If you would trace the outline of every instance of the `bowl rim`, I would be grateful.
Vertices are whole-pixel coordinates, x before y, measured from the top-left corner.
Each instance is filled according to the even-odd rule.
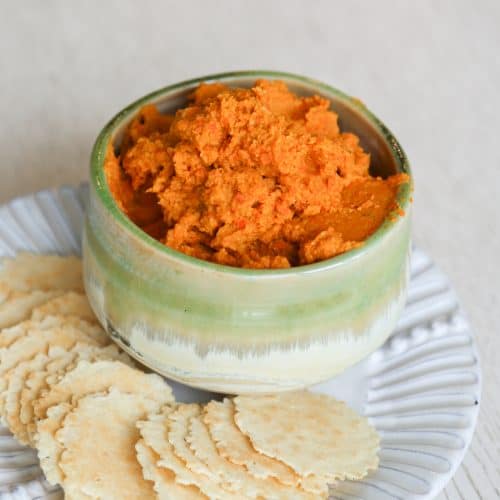
[[[403,149],[393,134],[380,119],[369,110],[362,101],[320,81],[304,76],[286,72],[267,70],[247,70],[212,74],[178,82],[158,89],[139,98],[121,110],[103,127],[94,144],[90,160],[90,178],[91,184],[107,211],[111,214],[121,227],[162,254],[183,264],[207,271],[215,271],[242,277],[282,277],[313,273],[338,267],[358,258],[371,249],[390,232],[397,222],[393,220],[396,212],[401,210],[405,213],[396,217],[400,219],[408,217],[412,200],[413,182],[409,161]],[[379,133],[386,143],[396,163],[398,171],[409,175],[409,181],[400,186],[397,195],[398,206],[386,216],[384,221],[373,234],[368,237],[361,246],[338,255],[315,263],[279,269],[257,269],[234,267],[216,263],[193,257],[171,248],[150,236],[128,218],[120,209],[109,189],[103,166],[108,145],[116,130],[126,118],[132,117],[142,106],[167,94],[204,82],[231,80],[237,78],[266,78],[293,81],[307,86],[313,91],[330,93],[362,115]]]

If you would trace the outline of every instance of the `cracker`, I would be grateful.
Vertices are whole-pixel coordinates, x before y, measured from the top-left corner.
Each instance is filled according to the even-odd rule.
[[[199,416],[190,418],[189,433],[186,439],[196,456],[201,460],[218,476],[221,483],[235,494],[241,495],[245,498],[257,498],[276,499],[293,498],[297,500],[302,499],[309,499],[326,498],[326,496],[313,495],[300,489],[284,485],[273,478],[269,478],[265,480],[254,477],[242,466],[234,464],[218,454],[217,449],[211,438],[207,427]]]
[[[81,330],[85,334],[93,339],[101,346],[105,346],[111,344],[112,341],[106,332],[100,325],[96,323],[92,323],[80,318],[72,316],[50,316],[54,318],[59,318],[64,328],[69,327],[75,328]]]
[[[58,327],[61,328],[67,327],[80,329],[85,334],[96,339],[102,345],[109,345],[111,341],[105,331],[98,325],[84,320],[75,316],[47,316],[40,319],[35,319],[26,320],[14,326],[1,330],[0,335],[0,353],[16,341],[25,336],[35,334],[40,331]]]
[[[61,291],[49,291],[35,290],[23,292],[13,291],[8,291],[3,290],[0,294],[4,296],[4,301],[0,300],[0,329],[6,328],[14,325],[30,317],[33,309],[60,295]]]
[[[124,392],[139,393],[146,397],[157,400],[161,404],[174,401],[171,389],[159,375],[145,373],[119,361],[107,360],[101,360],[93,362],[82,360],[74,369],[69,372],[59,381],[50,387],[50,389],[37,400],[35,410],[37,418],[43,418],[47,409],[62,402],[73,401],[90,394],[105,391],[113,387]]]
[[[220,455],[235,464],[244,466],[253,476],[263,479],[273,477],[282,483],[292,486],[298,486],[299,479],[291,468],[279,461],[257,452],[252,446],[248,437],[241,433],[234,420],[234,405],[231,399],[226,399],[222,402],[212,401],[205,406],[203,418]]]
[[[40,354],[47,354],[50,346],[55,347],[60,347],[64,349],[69,349],[79,342],[91,345],[97,345],[95,340],[89,337],[77,329],[65,327],[64,329],[54,328],[37,332],[36,335],[28,335],[24,336],[7,348],[0,349],[0,393],[5,391],[16,366],[20,363],[31,359]]]
[[[55,327],[45,330],[31,331],[26,335],[13,342],[9,347],[0,349],[0,377],[16,366],[19,362],[30,359],[40,353],[47,353],[49,346],[58,346],[66,349],[70,349],[78,342],[94,345],[99,345],[98,341],[88,335],[80,329],[68,325],[61,327]]]
[[[0,394],[0,414],[5,424],[5,412],[6,402],[9,395],[9,389],[12,384],[14,379],[18,376],[23,377],[28,374],[23,372],[25,366],[19,366],[19,372],[17,372],[17,366],[7,370],[6,372],[1,374],[0,379],[0,385],[1,389]],[[36,356],[34,356],[20,362],[18,366],[33,361]],[[15,385],[19,385],[19,381],[16,380]],[[46,355],[40,352],[40,356],[44,356]],[[15,389],[11,388],[10,390],[12,391]]]
[[[175,480],[174,472],[156,465],[160,457],[141,439],[135,444],[137,458],[142,468],[143,477],[147,480],[154,482],[154,489],[157,494],[158,500],[198,500],[209,499],[196,487],[191,485],[189,486],[178,484]]]
[[[46,330],[51,328],[60,326],[60,320],[56,317],[50,316],[37,320],[33,320],[31,319],[23,321],[11,327],[5,328],[0,331],[0,349],[8,347],[14,342],[27,334],[41,330]]]
[[[33,309],[31,319],[36,320],[40,320],[48,316],[74,316],[84,320],[90,323],[97,323],[98,321],[90,306],[87,297],[84,293],[69,291],[52,299]]]
[[[20,397],[27,379],[32,373],[37,373],[43,370],[52,359],[57,357],[65,352],[63,349],[56,347],[49,350],[48,354],[38,354],[33,358],[20,363],[9,373],[7,390],[2,395],[5,402],[3,416],[4,420],[15,437],[23,444],[31,444],[25,427],[20,419],[21,407]]]
[[[45,367],[45,369],[30,374],[26,380],[20,395],[20,414],[19,419],[21,423],[25,428],[28,436],[29,444],[34,445],[34,436],[37,430],[36,424],[37,420],[35,413],[34,405],[43,392],[48,390],[51,384],[56,382],[64,374],[73,369],[80,360],[96,361],[104,359],[113,360],[117,360],[134,367],[134,363],[128,355],[120,350],[117,346],[111,345],[104,347],[91,346],[83,344],[76,344],[70,351],[66,351],[58,357],[50,361]]]
[[[33,435],[36,431],[36,422],[34,419],[33,404],[33,400],[46,384],[45,380],[48,373],[50,373],[62,370],[72,361],[74,355],[69,351],[65,351],[65,353],[57,357],[50,359],[48,363],[40,370],[29,374],[24,383],[19,395],[19,428],[24,437],[24,443],[34,447]],[[93,349],[99,349],[96,347],[92,346]]]
[[[63,257],[22,253],[12,259],[3,259],[0,263],[0,328],[10,326],[29,317],[33,308],[68,290],[83,292],[81,261],[75,257]]]
[[[11,289],[17,291],[44,290],[63,290],[61,291],[73,290],[83,292],[83,285],[81,259],[74,256],[41,255],[26,253],[20,253],[14,258],[4,258],[0,263],[0,283],[6,284]]]
[[[140,437],[136,422],[148,414],[159,409],[160,403],[139,393],[129,394],[112,389],[109,393],[89,395],[79,400],[78,404],[64,419],[62,427],[56,433],[56,439],[64,449],[60,459],[59,465],[63,475],[62,486],[70,491],[80,491],[94,499],[120,499],[124,498],[141,500],[149,498],[154,498],[155,494],[151,483],[143,478],[142,469],[136,457],[135,446]]]
[[[330,482],[339,479],[362,479],[370,469],[376,469],[378,464],[379,437],[366,418],[361,417],[343,403],[323,394],[315,394],[306,390],[259,397],[239,396],[234,399],[235,409],[235,421],[240,430],[249,437],[254,448],[259,452],[282,461],[288,465],[303,477],[314,476]]]
[[[39,354],[47,354],[50,346],[57,346],[65,349],[69,349],[78,343],[93,345],[98,345],[96,341],[77,328],[67,326],[64,328],[52,328],[45,330],[33,331],[14,342],[7,348],[0,349],[0,393],[5,391],[11,372],[20,362],[28,360]]]
[[[189,423],[191,418],[201,414],[201,407],[197,404],[182,404],[168,415],[167,432],[167,436],[168,440],[173,447],[175,453],[186,465],[192,472],[206,476],[214,481],[219,481],[219,476],[210,470],[205,463],[196,456],[191,449],[186,441],[189,430]]]
[[[0,399],[0,407],[3,413],[4,419],[11,431],[22,444],[31,444],[26,423],[31,421],[33,416],[32,397],[37,392],[32,389],[40,389],[42,384],[49,373],[57,373],[66,368],[70,367],[75,359],[105,359],[122,358],[126,362],[131,362],[127,355],[119,352],[117,347],[113,346],[109,349],[82,344],[78,344],[73,348],[78,350],[67,351],[57,346],[50,348],[47,354],[38,354],[33,358],[22,362],[8,372],[4,377],[7,383],[7,389]],[[28,378],[31,382],[28,388]],[[28,404],[31,408],[27,408]]]
[[[61,428],[64,418],[72,408],[72,405],[68,403],[63,403],[49,408],[47,414],[47,418],[37,423],[37,432],[35,438],[35,444],[38,451],[38,456],[41,468],[48,482],[53,485],[62,483],[63,479],[63,474],[59,466],[59,460],[62,452],[61,447],[55,436],[57,431]]]
[[[156,401],[160,405],[174,400],[169,386],[157,375],[144,373],[118,361],[98,360],[94,362],[90,362],[83,360],[78,363],[75,369],[68,372],[33,404],[35,413],[40,419],[36,424],[36,432],[31,434],[33,442],[39,447],[41,441],[44,451],[50,447],[51,453],[45,460],[45,466],[49,468],[52,475],[48,480],[52,482],[60,482],[61,478],[57,464],[58,458],[62,451],[58,443],[54,441],[54,428],[60,425],[61,408],[70,408],[78,404],[80,399],[109,389],[126,393],[138,394]],[[51,408],[59,408],[54,415]],[[55,420],[55,425],[51,422]]]
[[[187,486],[194,486],[200,489],[206,497],[222,500],[230,500],[239,498],[223,489],[215,482],[203,475],[194,472],[187,468],[186,463],[175,454],[173,446],[169,442],[167,437],[168,431],[168,421],[167,416],[174,408],[165,405],[160,414],[149,415],[147,420],[139,421],[137,425],[145,442],[160,458],[156,465],[174,474],[176,483]]]
[[[73,489],[66,488],[64,491],[64,500],[87,500],[92,499],[92,497],[80,491]]]

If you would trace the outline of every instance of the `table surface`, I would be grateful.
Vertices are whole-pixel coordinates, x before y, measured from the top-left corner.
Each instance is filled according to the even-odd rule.
[[[0,202],[35,190],[63,184],[74,184],[86,179],[89,152],[97,132],[111,116],[129,102],[155,88],[195,76],[237,69],[269,68],[299,73],[320,79],[361,98],[394,132],[411,158],[416,182],[414,222],[414,239],[450,276],[477,332],[484,373],[484,387],[477,433],[461,467],[439,499],[492,499],[500,497],[500,390],[500,363],[494,361],[500,348],[499,315],[500,268],[494,258],[500,254],[499,198],[500,134],[500,1],[489,1],[359,2],[254,0],[250,2],[161,1],[13,2],[2,2],[0,21]]]

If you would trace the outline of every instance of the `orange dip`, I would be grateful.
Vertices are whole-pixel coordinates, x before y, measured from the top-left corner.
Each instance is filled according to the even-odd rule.
[[[110,189],[121,209],[142,229],[168,246],[191,256],[226,265],[251,268],[281,268],[312,263],[335,256],[358,246],[377,229],[389,213],[396,208],[396,195],[399,185],[408,180],[406,173],[383,179],[369,174],[370,156],[360,147],[357,135],[339,132],[336,114],[329,109],[330,101],[319,96],[299,97],[289,91],[283,82],[259,80],[252,89],[231,89],[219,83],[201,85],[195,90],[187,107],[177,111],[175,116],[161,115],[153,105],[145,106],[127,129],[118,155],[110,148],[104,165]]]

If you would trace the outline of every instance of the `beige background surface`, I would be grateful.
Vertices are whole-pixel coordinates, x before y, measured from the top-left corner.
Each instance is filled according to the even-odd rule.
[[[0,202],[36,190],[66,183],[72,184],[86,179],[89,150],[98,131],[111,116],[130,101],[151,90],[182,79],[225,70],[263,68],[295,72],[321,79],[361,98],[397,134],[412,162],[416,179],[414,238],[452,278],[476,330],[482,356],[485,385],[477,434],[464,463],[440,499],[492,499],[500,497],[500,390],[499,353],[500,217],[500,1],[379,1],[375,2],[301,1],[148,1],[94,2],[58,1],[0,1]]]

